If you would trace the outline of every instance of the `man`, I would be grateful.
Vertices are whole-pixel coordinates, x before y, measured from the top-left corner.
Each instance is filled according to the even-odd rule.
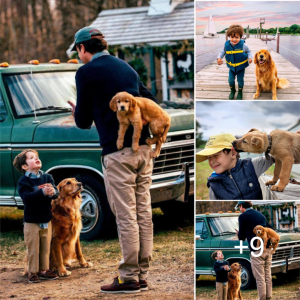
[[[146,280],[153,247],[153,231],[151,201],[150,195],[151,177],[154,163],[150,157],[150,149],[145,141],[149,134],[148,126],[144,126],[139,143],[141,148],[136,153],[131,149],[133,130],[132,125],[128,129],[125,136],[123,149],[118,150],[116,144],[118,135],[119,123],[115,113],[109,107],[109,102],[119,92],[125,91],[135,96],[142,96],[157,101],[140,81],[138,74],[124,61],[110,55],[107,50],[107,44],[102,33],[94,28],[86,27],[75,33],[75,44],[72,50],[77,50],[79,57],[84,64],[76,73],[77,100],[76,108],[72,104],[76,124],[79,128],[88,129],[95,123],[100,139],[100,143],[103,149],[102,154],[102,162],[106,192],[111,209],[116,217],[119,239],[123,258],[119,265],[119,276],[115,278],[112,284],[101,287],[101,292],[108,293],[134,293],[149,289]]]
[[[266,300],[272,298],[272,277],[271,272],[272,258],[271,249],[267,248],[260,257],[256,257],[250,254],[251,260],[251,264],[252,272],[256,280],[257,287],[259,299],[257,300]],[[258,224],[264,227],[273,228],[267,221],[264,215],[257,211],[253,209],[251,201],[239,201],[238,206],[242,214],[239,217],[239,231],[237,231],[238,239],[243,241],[247,238],[249,246],[250,252],[258,255],[260,251],[256,251],[252,248],[250,243],[252,238],[256,237],[253,230]],[[253,243],[256,248],[257,240]]]

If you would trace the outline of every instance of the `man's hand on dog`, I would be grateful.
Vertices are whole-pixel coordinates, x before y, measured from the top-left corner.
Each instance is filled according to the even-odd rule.
[[[224,64],[223,63],[223,60],[220,58],[217,59],[217,64],[220,65]]]
[[[68,104],[72,107],[72,116],[74,117],[75,110],[76,106],[73,102],[69,101],[68,100]]]

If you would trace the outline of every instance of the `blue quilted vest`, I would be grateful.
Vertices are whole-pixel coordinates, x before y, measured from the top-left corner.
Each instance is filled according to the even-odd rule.
[[[251,158],[247,158],[245,159],[239,159],[236,164],[234,168],[230,170],[230,173],[226,171],[220,174],[213,173],[208,179],[207,186],[212,188],[212,190],[217,198],[221,200],[263,200],[262,193],[258,179],[256,175],[254,167]]]
[[[225,44],[226,57],[225,55],[225,57],[227,66],[232,70],[232,71],[237,72],[249,66],[248,57],[248,56],[243,50],[243,46],[245,42],[244,40],[240,40],[240,42],[236,45],[235,46],[231,45],[229,40],[227,40]]]

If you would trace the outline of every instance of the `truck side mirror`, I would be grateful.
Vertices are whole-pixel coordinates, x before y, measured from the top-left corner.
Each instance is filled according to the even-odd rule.
[[[202,240],[201,235],[195,235],[195,239],[198,240],[204,241],[203,240],[203,238]]]

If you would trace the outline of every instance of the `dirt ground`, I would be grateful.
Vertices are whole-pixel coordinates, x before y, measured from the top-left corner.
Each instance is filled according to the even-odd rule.
[[[15,223],[13,228],[18,227],[18,229],[13,231],[7,230],[7,218],[1,223],[6,229],[1,228],[0,269],[0,299],[58,299],[142,299],[170,299],[174,300],[185,299],[194,299],[194,243],[193,239],[194,231],[192,224],[187,221],[182,224],[171,224],[162,215],[154,217],[154,226],[155,230],[153,258],[148,279],[149,291],[135,294],[106,294],[100,293],[100,285],[109,284],[117,274],[117,265],[121,257],[118,239],[104,241],[100,240],[89,242],[82,242],[82,248],[85,258],[93,263],[93,267],[87,269],[81,268],[76,261],[70,269],[73,273],[69,276],[52,281],[43,281],[37,284],[31,284],[27,282],[27,277],[22,275],[24,263],[25,249],[22,230]]]

